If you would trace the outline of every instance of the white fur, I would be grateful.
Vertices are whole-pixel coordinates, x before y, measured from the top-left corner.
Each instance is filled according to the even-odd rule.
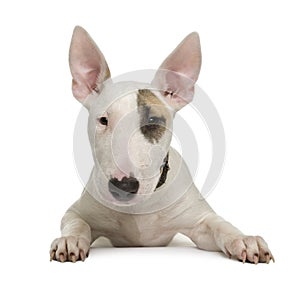
[[[98,237],[105,236],[116,246],[163,246],[168,244],[178,232],[190,237],[198,248],[215,251],[222,251],[229,257],[233,256],[243,261],[247,260],[254,263],[261,262],[269,262],[273,257],[265,241],[260,236],[247,236],[217,215],[203,198],[196,187],[184,161],[178,153],[170,147],[173,113],[187,103],[192,93],[192,87],[188,91],[188,98],[183,100],[175,94],[167,100],[155,92],[164,103],[170,115],[165,133],[156,145],[152,144],[144,137],[139,128],[139,117],[137,109],[137,89],[151,88],[150,85],[132,82],[114,83],[110,80],[103,81],[109,71],[103,56],[95,46],[92,40],[82,28],[76,27],[74,33],[71,46],[70,66],[73,77],[73,94],[90,110],[88,132],[95,164],[83,194],[67,211],[62,220],[61,228],[62,236],[52,242],[50,252],[51,258],[62,262],[69,260],[74,262],[87,257],[90,246]],[[195,81],[199,74],[201,57],[199,39],[197,33],[192,33],[176,48],[163,65],[181,71],[177,62],[192,52],[197,59],[190,58],[181,72]],[[140,187],[138,193],[133,199],[125,203],[117,201],[108,191],[108,181],[110,177],[123,178],[131,173],[140,181]],[[160,176],[160,168],[168,151],[170,170],[165,183],[155,192],[156,185]],[[102,115],[108,118],[109,126],[100,125],[98,120]],[[85,63],[83,70],[81,67],[82,55]],[[95,75],[95,71],[102,71],[102,75]],[[94,87],[97,92],[90,93]]]

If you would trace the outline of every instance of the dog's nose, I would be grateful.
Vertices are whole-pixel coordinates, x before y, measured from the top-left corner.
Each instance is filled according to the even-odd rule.
[[[139,188],[139,183],[137,179],[133,177],[123,177],[121,181],[120,182],[117,178],[113,178],[109,180],[108,187],[110,192],[113,196],[115,198],[120,201],[128,201],[134,197],[137,192]]]

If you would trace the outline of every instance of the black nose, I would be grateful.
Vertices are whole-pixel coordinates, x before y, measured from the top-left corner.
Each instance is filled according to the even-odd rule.
[[[118,200],[121,201],[128,201],[134,197],[137,192],[139,188],[139,183],[137,179],[133,177],[123,177],[121,181],[120,181],[116,178],[111,178],[108,184],[108,185],[110,193]]]

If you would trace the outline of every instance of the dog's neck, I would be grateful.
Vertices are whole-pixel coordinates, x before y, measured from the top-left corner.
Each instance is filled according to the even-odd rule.
[[[165,156],[164,162],[162,166],[162,170],[159,180],[155,189],[155,191],[165,183],[167,176],[167,174],[170,168],[168,163],[169,157],[169,153],[167,153],[166,158]]]

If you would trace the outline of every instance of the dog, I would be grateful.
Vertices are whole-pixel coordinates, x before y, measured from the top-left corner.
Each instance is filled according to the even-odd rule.
[[[113,83],[110,77],[110,70],[103,55],[87,32],[81,27],[77,26],[74,30],[70,47],[69,61],[72,78],[72,89],[74,97],[89,110],[88,133],[95,164],[89,179],[79,200],[70,207],[62,218],[61,227],[61,237],[54,240],[50,249],[50,260],[55,260],[60,262],[85,260],[88,256],[91,244],[98,238],[103,236],[108,238],[115,247],[145,246],[167,246],[176,234],[180,233],[190,238],[198,248],[210,251],[222,251],[226,256],[256,264],[260,262],[267,263],[275,259],[263,238],[259,236],[248,236],[216,214],[197,189],[181,156],[170,146],[174,114],[192,100],[201,65],[201,53],[199,36],[196,32],[189,34],[164,61],[158,70],[151,84],[145,84],[137,82],[123,82]]]

